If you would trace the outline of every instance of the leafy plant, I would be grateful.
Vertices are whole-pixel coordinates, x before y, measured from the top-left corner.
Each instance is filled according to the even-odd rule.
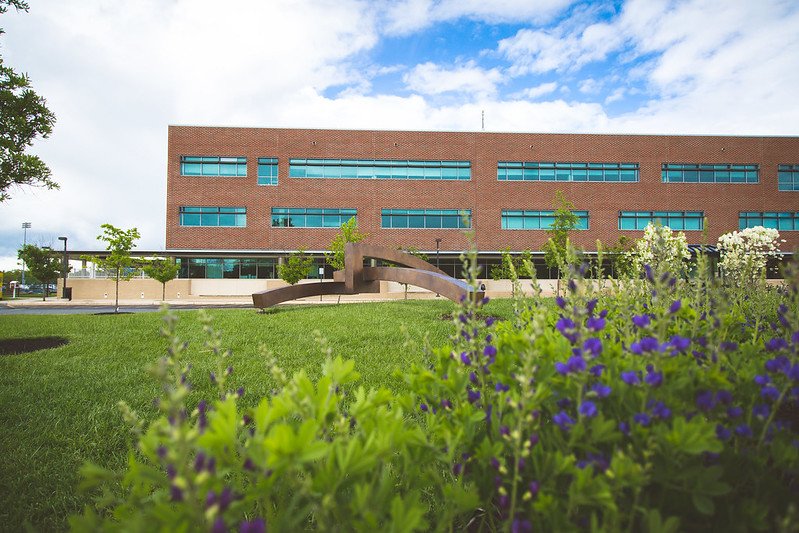
[[[556,191],[554,220],[551,226],[547,231],[549,238],[543,247],[546,264],[551,268],[556,268],[558,272],[557,291],[560,295],[561,282],[560,284],[561,273],[566,271],[571,264],[569,251],[571,248],[569,236],[570,232],[577,228],[579,223],[579,217],[573,212],[574,206],[565,196],[561,190]]]
[[[162,301],[165,300],[165,287],[168,282],[176,278],[180,270],[180,267],[173,258],[155,258],[142,264],[142,269],[146,275],[162,284]]]
[[[295,284],[301,280],[307,278],[310,270],[314,263],[313,258],[305,254],[302,248],[296,252],[290,254],[287,258],[285,263],[278,265],[278,275],[282,280],[291,285]]]
[[[325,254],[326,261],[330,266],[336,270],[343,270],[345,267],[345,259],[344,250],[347,243],[354,243],[361,242],[369,235],[358,230],[356,217],[352,217],[346,222],[342,224],[339,231],[330,244],[330,252]]]
[[[91,256],[86,258],[104,269],[113,273],[115,280],[115,313],[119,313],[119,284],[120,280],[128,281],[135,274],[134,261],[131,255],[131,250],[136,246],[135,241],[141,237],[136,227],[125,231],[110,224],[104,224],[100,226],[103,231],[96,239],[106,242],[106,249],[109,253],[104,256]]]
[[[41,281],[44,285],[43,296],[44,301],[48,295],[49,284],[55,283],[62,271],[62,265],[58,256],[53,254],[52,250],[39,247],[31,244],[27,244],[18,251],[18,258],[23,260],[27,266],[33,277]]]

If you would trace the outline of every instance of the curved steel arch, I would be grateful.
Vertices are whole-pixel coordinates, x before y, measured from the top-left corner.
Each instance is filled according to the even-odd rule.
[[[328,294],[350,294],[379,292],[379,281],[393,281],[417,286],[438,293],[455,302],[467,297],[482,298],[484,294],[463,281],[453,278],[433,265],[419,258],[401,251],[379,246],[361,243],[346,243],[345,248],[345,271],[335,271],[333,282],[300,284],[260,292],[252,294],[254,306],[262,309],[279,303],[304,297]],[[363,267],[364,258],[373,258],[403,265],[402,267]]]

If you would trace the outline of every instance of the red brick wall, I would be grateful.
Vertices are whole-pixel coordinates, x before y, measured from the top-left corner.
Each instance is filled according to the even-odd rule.
[[[370,234],[370,243],[392,246],[414,246],[423,250],[435,250],[435,238],[442,238],[441,250],[463,250],[468,243],[460,230],[430,229],[380,229],[380,213],[383,208],[471,209],[479,251],[540,249],[547,237],[544,231],[500,230],[501,209],[552,210],[556,191],[561,189],[577,209],[590,211],[590,230],[574,233],[574,242],[593,251],[597,239],[612,245],[622,234],[637,239],[643,232],[617,230],[619,210],[676,210],[705,211],[709,243],[714,243],[721,234],[738,228],[738,211],[799,211],[799,193],[777,191],[777,164],[799,164],[799,138],[619,135],[323,130],[170,126],[168,144],[166,249],[263,250],[326,249],[337,230],[309,228],[271,228],[270,207],[357,208],[359,228]],[[467,160],[472,162],[472,181],[302,179],[288,178],[289,158]],[[523,161],[636,162],[640,164],[639,183],[556,182],[508,182],[496,180],[498,160]],[[760,184],[682,184],[661,182],[661,163],[756,163],[760,165]],[[231,178],[186,177],[180,175],[180,155],[247,156],[247,177]],[[179,206],[242,206],[247,208],[247,228],[179,227]],[[279,186],[257,186],[257,158],[279,157]],[[799,232],[782,232],[784,251],[799,247]],[[686,231],[689,244],[702,243],[702,232]]]

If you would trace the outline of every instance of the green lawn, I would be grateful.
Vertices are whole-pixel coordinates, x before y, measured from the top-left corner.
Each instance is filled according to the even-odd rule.
[[[3,430],[0,434],[0,529],[17,532],[28,520],[38,530],[64,530],[68,514],[79,511],[90,500],[77,490],[78,468],[87,460],[116,469],[123,465],[131,439],[115,404],[122,399],[147,419],[156,414],[152,401],[159,391],[145,368],[162,354],[166,343],[159,335],[160,313],[117,315],[26,315],[0,317],[0,338],[66,336],[71,342],[64,347],[25,354],[0,357],[0,419]],[[327,338],[334,354],[353,359],[366,386],[402,387],[394,372],[422,359],[422,347],[426,336],[432,346],[444,345],[453,327],[442,315],[453,312],[454,304],[442,298],[437,300],[338,305],[282,307],[262,315],[253,310],[210,310],[214,327],[222,332],[223,345],[232,349],[233,385],[246,387],[245,403],[252,404],[271,389],[265,365],[258,353],[258,345],[265,342],[289,375],[304,367],[313,378],[319,374],[322,356],[311,332],[316,328]],[[187,358],[192,364],[193,403],[215,394],[207,375],[217,365],[202,347],[204,336],[195,311],[179,312],[178,335],[191,343]],[[503,317],[510,315],[509,301],[491,302],[482,312]]]

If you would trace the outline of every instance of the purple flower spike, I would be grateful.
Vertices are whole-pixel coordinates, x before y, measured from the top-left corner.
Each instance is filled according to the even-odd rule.
[[[240,533],[266,533],[266,524],[264,518],[257,518],[251,521],[242,521],[239,528]]]
[[[555,371],[564,376],[569,374],[569,370],[568,365],[562,362],[556,362],[554,366],[555,366]]]
[[[425,403],[421,403],[420,406],[420,410],[424,412],[426,412],[428,411],[428,407]]]
[[[741,407],[737,406],[730,406],[727,410],[727,416],[732,419],[734,418],[738,418],[743,415],[743,410]]]
[[[791,367],[786,373],[787,377],[794,382],[799,382],[799,363],[794,363]]]
[[[210,372],[210,379],[211,383],[215,385],[217,382],[216,377],[214,372]]]
[[[601,377],[602,374],[604,369],[605,369],[605,365],[599,364],[592,366],[589,370],[589,372],[592,376],[597,377]]]
[[[663,379],[663,373],[659,371],[655,372],[650,370],[647,374],[644,379],[647,384],[652,387],[656,388],[662,385]]]
[[[733,400],[733,396],[731,392],[727,390],[722,389],[722,390],[717,391],[716,396],[717,401],[725,405],[729,405]]]
[[[735,428],[735,432],[738,436],[745,437],[751,437],[752,435],[752,431],[750,427],[746,424],[741,424]]]
[[[596,405],[591,401],[585,401],[580,405],[579,412],[580,414],[588,418],[592,418],[596,416],[598,412]]]
[[[575,356],[570,357],[567,363],[568,368],[570,372],[576,373],[584,371],[586,369],[586,365],[585,361],[582,357],[578,355],[573,355]]]
[[[716,429],[716,435],[718,439],[722,441],[726,441],[730,439],[732,435],[731,431],[721,424],[717,424]]]
[[[586,327],[590,330],[597,332],[605,328],[606,324],[606,319],[599,317],[594,317],[592,316],[587,319],[586,323]]]
[[[507,392],[510,388],[509,386],[504,384],[500,382],[495,383],[495,391],[498,392]]]
[[[722,351],[729,352],[733,352],[737,350],[738,348],[738,344],[734,342],[724,341],[722,341],[719,346]]]
[[[469,377],[469,379],[472,384],[477,385],[478,383],[478,378],[475,372],[470,372]]]
[[[230,487],[225,486],[219,496],[219,505],[221,511],[225,511],[229,505],[234,501],[234,495]]]
[[[630,427],[628,422],[624,421],[620,421],[618,425],[619,430],[625,435],[629,435],[630,431]]]
[[[646,278],[649,282],[654,283],[654,277],[650,265],[646,264],[647,265],[644,265],[645,274]]]
[[[540,489],[540,483],[537,481],[531,481],[528,487],[533,497],[534,497],[539,493]]]
[[[566,305],[566,300],[561,296],[557,296],[555,300],[557,306],[562,309],[565,309]]]
[[[533,530],[532,523],[528,520],[520,518],[515,518],[512,523],[511,528],[511,533],[531,533]]]
[[[206,500],[205,502],[206,508],[210,508],[212,506],[216,503],[217,499],[216,493],[212,490],[209,490],[206,496]]]
[[[228,533],[228,529],[223,519],[220,515],[219,517],[217,517],[212,526],[211,533]]]
[[[652,410],[652,415],[662,420],[668,420],[671,416],[671,410],[661,401],[650,402],[649,406]]]
[[[598,301],[595,297],[594,299],[590,300],[586,303],[586,309],[588,314],[591,315],[593,314]]]
[[[470,390],[467,391],[467,398],[470,403],[474,403],[480,400],[481,395],[480,391],[470,389]]]
[[[752,414],[759,418],[765,419],[769,416],[771,411],[770,407],[766,404],[756,404],[752,409]]]
[[[671,336],[671,338],[669,343],[674,350],[679,353],[683,353],[690,347],[691,341],[689,338],[678,335]]]
[[[776,337],[771,339],[765,343],[765,348],[769,351],[777,351],[785,349],[788,349],[789,346],[786,340],[780,337]]]
[[[799,346],[799,331],[797,331],[793,333],[791,337],[791,340],[793,344]]]
[[[560,429],[564,431],[568,431],[575,422],[565,411],[561,411],[553,417],[553,422],[560,427]]]
[[[638,374],[634,371],[623,371],[620,376],[625,383],[629,385],[635,385],[641,382]]]
[[[493,359],[496,355],[497,354],[497,350],[495,346],[490,344],[484,348],[483,352],[484,356],[488,357],[489,359]]]
[[[605,398],[609,396],[612,390],[610,386],[600,383],[595,383],[591,389],[592,391],[596,393],[599,398],[601,399]]]
[[[463,364],[467,366],[471,366],[471,360],[467,353],[463,351],[460,355],[460,359]]]
[[[529,440],[531,447],[533,447],[538,444],[538,443],[540,439],[539,435],[536,433],[534,433],[530,435]]]
[[[644,412],[634,414],[633,418],[634,422],[640,425],[645,427],[649,425],[651,421],[650,416]]]
[[[791,366],[790,361],[785,355],[782,355],[766,361],[764,366],[768,372],[776,373],[777,372],[787,373]]]
[[[644,328],[650,325],[651,321],[649,315],[637,315],[632,318],[633,324],[638,328]]]
[[[183,494],[182,490],[178,487],[174,485],[171,485],[170,490],[170,494],[171,500],[175,502],[179,502],[183,500]]]
[[[699,409],[705,412],[708,412],[714,408],[716,404],[716,400],[714,396],[713,392],[708,390],[699,393],[696,397],[696,404]]]
[[[761,389],[761,397],[762,397],[769,401],[775,401],[779,398],[780,394],[778,389],[772,386],[766,386]]]
[[[767,385],[771,381],[769,376],[767,375],[756,375],[754,378],[754,382],[761,387]]]
[[[681,300],[676,300],[670,305],[669,312],[672,314],[677,313],[681,308]]]

